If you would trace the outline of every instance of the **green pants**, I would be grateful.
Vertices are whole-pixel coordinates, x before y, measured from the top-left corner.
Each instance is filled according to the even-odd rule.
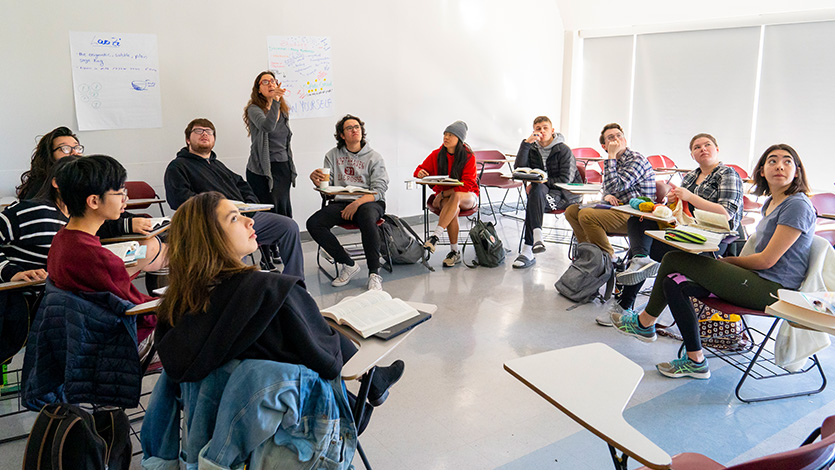
[[[678,273],[686,277],[691,281],[703,287],[724,301],[746,308],[761,310],[777,300],[770,294],[777,295],[777,290],[783,288],[780,284],[760,277],[756,272],[714,259],[685,252],[676,251],[667,253],[663,258],[645,311],[650,315],[657,318],[668,304],[664,289],[664,280],[672,273]]]

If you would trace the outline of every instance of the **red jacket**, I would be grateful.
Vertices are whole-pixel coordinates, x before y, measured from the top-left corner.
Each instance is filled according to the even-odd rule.
[[[462,186],[455,186],[453,187],[456,192],[471,192],[478,196],[479,190],[475,158],[472,152],[468,149],[466,149],[469,159],[464,168],[460,180],[465,184]],[[438,155],[443,145],[430,154],[415,170],[414,174],[415,178],[420,170],[426,170],[430,176],[434,176],[439,175],[437,164]],[[449,186],[436,185],[431,188],[436,194],[444,190],[449,189]],[[448,154],[448,161],[447,168],[452,168],[454,159],[453,155]]]

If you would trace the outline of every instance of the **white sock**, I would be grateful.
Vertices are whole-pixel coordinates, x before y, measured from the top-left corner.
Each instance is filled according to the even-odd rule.
[[[434,231],[433,234],[440,239],[442,236],[444,232],[444,228],[437,226]]]
[[[523,244],[522,249],[520,253],[524,256],[529,259],[534,259],[534,255],[532,251],[532,245],[529,245]]]
[[[460,251],[459,246],[456,242],[455,244],[450,244],[451,250],[452,251],[458,252]]]
[[[533,231],[533,236],[534,242],[542,242],[542,229],[540,228],[534,228]]]

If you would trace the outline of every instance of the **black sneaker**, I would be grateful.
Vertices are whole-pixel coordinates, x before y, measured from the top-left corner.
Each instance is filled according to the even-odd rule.
[[[434,253],[436,249],[436,246],[439,241],[438,237],[434,235],[431,235],[426,241],[424,244],[424,248],[429,250],[430,253]]]

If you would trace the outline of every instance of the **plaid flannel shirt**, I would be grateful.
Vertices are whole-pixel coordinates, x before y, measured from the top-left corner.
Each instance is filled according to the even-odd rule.
[[[622,203],[626,204],[633,198],[641,196],[649,197],[654,200],[656,193],[656,183],[654,170],[646,158],[639,153],[627,148],[621,157],[616,159],[609,159],[604,162],[603,191],[604,195],[613,195]]]
[[[695,182],[701,173],[701,169],[697,168],[683,176],[681,186],[704,199],[722,205],[732,217],[729,221],[730,229],[735,231],[741,220],[743,213],[743,186],[742,181],[736,171],[720,162],[713,170],[698,186]]]

